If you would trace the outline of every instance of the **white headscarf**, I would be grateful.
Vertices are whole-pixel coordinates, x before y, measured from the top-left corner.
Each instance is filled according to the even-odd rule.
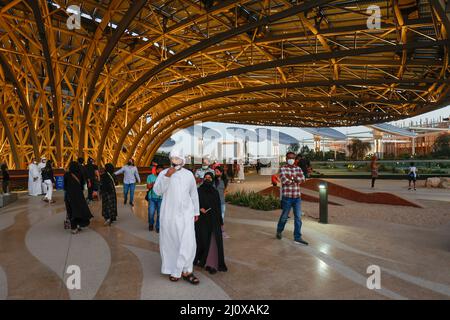
[[[175,158],[177,159],[181,159],[182,161],[181,166],[184,166],[186,161],[184,154],[181,150],[172,150],[170,153],[169,157],[171,160]]]

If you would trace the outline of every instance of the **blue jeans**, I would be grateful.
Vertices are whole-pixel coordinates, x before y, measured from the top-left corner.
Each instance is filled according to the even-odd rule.
[[[221,205],[221,212],[223,221],[224,221],[224,217],[226,208],[226,204],[224,203],[222,204]]]
[[[136,184],[135,183],[127,184],[124,183],[123,187],[124,193],[124,203],[128,202],[127,201],[128,195],[129,190],[130,192],[130,203],[134,203],[134,196],[135,188]]]
[[[150,198],[148,208],[148,221],[150,225],[154,225],[154,218],[155,214],[157,214],[156,225],[156,229],[159,230],[159,225],[160,209],[162,201],[162,199]]]
[[[277,233],[282,233],[285,227],[288,217],[291,208],[293,208],[294,216],[294,239],[297,240],[301,239],[301,229],[302,223],[300,218],[301,214],[301,198],[290,198],[282,196],[281,203],[282,211],[277,227]]]

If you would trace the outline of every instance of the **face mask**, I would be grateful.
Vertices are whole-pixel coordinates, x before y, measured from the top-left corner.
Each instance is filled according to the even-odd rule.
[[[172,167],[173,167],[177,170],[180,170],[181,169],[181,165],[180,164],[172,163],[174,162],[171,163]]]
[[[129,160],[128,165],[132,166],[130,165],[134,164],[130,161]]]
[[[203,165],[202,168],[206,170],[206,168],[207,170],[209,166],[207,165]]]
[[[288,159],[287,162],[289,165],[293,165],[295,163],[295,159]]]

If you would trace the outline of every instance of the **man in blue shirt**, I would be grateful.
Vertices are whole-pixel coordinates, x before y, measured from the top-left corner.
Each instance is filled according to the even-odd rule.
[[[156,170],[156,174],[152,174],[148,175],[147,179],[148,199],[148,213],[149,231],[153,231],[155,219],[154,218],[157,213],[156,226],[156,232],[159,233],[159,226],[160,210],[162,199],[162,197],[156,194],[153,189],[154,184],[159,174],[163,170],[163,166],[157,164]]]
[[[129,159],[128,164],[124,166],[120,169],[114,173],[115,175],[124,174],[123,184],[124,196],[124,206],[127,202],[128,191],[129,193],[130,191],[130,205],[134,207],[134,195],[136,183],[141,183],[140,180],[139,174],[137,168],[134,164],[134,159]]]

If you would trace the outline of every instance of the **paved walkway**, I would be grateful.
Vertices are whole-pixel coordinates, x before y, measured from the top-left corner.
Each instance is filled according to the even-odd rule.
[[[119,219],[114,227],[103,227],[99,202],[95,202],[91,207],[95,217],[91,227],[74,236],[62,228],[65,212],[61,193],[57,192],[55,205],[44,204],[40,199],[22,195],[17,202],[0,210],[0,299],[333,299],[450,299],[450,223],[434,228],[424,228],[365,218],[335,224],[321,225],[313,219],[304,218],[303,229],[304,236],[311,244],[307,247],[295,244],[292,240],[293,222],[289,221],[282,241],[275,239],[274,232],[279,212],[263,212],[228,205],[226,215],[226,231],[231,237],[224,240],[228,272],[212,275],[196,269],[202,284],[196,287],[184,281],[172,283],[160,273],[160,257],[158,249],[158,234],[148,231],[145,219],[146,203],[141,192],[134,209],[119,202]],[[367,269],[371,264],[381,267],[381,290],[370,290],[366,288]],[[66,286],[69,275],[67,268],[75,264],[81,268],[81,290],[69,290]],[[245,186],[249,187],[253,184],[248,181]]]

